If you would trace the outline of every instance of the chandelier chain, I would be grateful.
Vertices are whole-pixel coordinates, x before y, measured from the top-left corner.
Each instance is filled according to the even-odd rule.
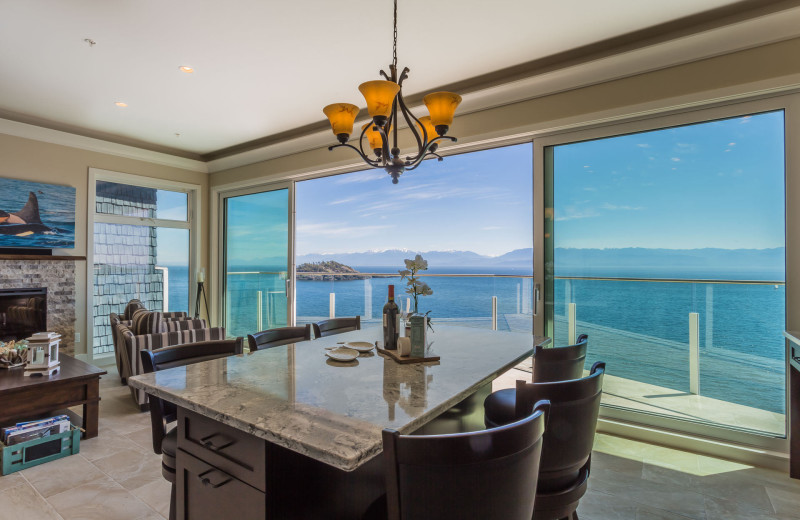
[[[394,5],[393,20],[394,24],[393,26],[394,30],[393,35],[393,64],[396,69],[397,63],[397,34],[398,36],[397,27],[397,0],[394,0]]]

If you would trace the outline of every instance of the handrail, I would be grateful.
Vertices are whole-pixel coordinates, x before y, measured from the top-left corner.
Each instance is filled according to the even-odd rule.
[[[786,281],[772,280],[746,280],[712,279],[651,278],[613,277],[569,276],[554,276],[553,279],[566,280],[615,281],[638,282],[684,283],[725,284],[760,285],[785,285]],[[419,273],[415,276],[424,277],[473,277],[484,278],[488,277],[501,278],[514,278],[533,279],[533,275],[497,274],[479,274],[465,273],[461,274],[445,273]],[[399,277],[399,274],[387,273],[371,273],[367,272],[351,273],[323,272],[304,272],[298,271],[295,275],[316,276],[328,276],[332,275],[343,276]],[[247,271],[243,272],[228,272],[227,275],[257,274],[286,274],[286,271],[275,272],[263,271]]]
[[[785,285],[785,281],[753,280],[738,280],[716,279],[687,279],[665,278],[645,278],[613,277],[601,277],[563,276],[555,276],[554,279],[577,280],[608,281],[652,282],[673,283],[695,283],[718,284],[732,284],[755,285]]]

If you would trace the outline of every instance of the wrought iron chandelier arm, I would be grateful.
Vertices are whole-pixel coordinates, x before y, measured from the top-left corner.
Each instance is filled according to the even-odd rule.
[[[381,135],[382,147],[382,152],[384,163],[388,163],[391,157],[389,147],[389,137],[386,132],[384,128],[378,125],[375,125]],[[391,117],[387,124],[387,128],[391,128]]]
[[[418,154],[413,158],[424,155],[425,143],[427,140],[427,132],[422,124],[405,105],[404,100],[400,94],[398,94],[399,104],[400,109],[405,119],[409,129],[415,138],[417,143]],[[421,128],[423,133],[421,138],[420,134],[417,128],[417,124],[419,128]]]
[[[342,147],[346,147],[351,149],[355,151],[361,158],[363,160],[370,165],[374,167],[382,167],[382,164],[376,161],[371,160],[370,158],[363,154],[361,150],[352,145],[348,143],[340,143],[340,144],[329,146],[328,149],[330,151],[336,148]]]

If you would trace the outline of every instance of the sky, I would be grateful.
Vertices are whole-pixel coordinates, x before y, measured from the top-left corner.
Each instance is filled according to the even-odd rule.
[[[297,254],[358,252],[371,250],[406,249],[421,251],[469,250],[484,255],[495,256],[517,249],[532,247],[532,144],[517,145],[446,157],[443,161],[427,160],[415,170],[404,172],[396,186],[383,170],[370,170],[299,182],[296,186],[296,228]]]
[[[554,150],[554,227],[555,247],[593,248],[616,248],[631,247],[685,249],[712,247],[730,249],[784,247],[785,241],[783,111],[755,115],[559,146]]]
[[[179,266],[188,266],[189,254],[189,231],[184,229],[164,228],[157,228],[157,261],[158,265]],[[162,219],[186,221],[188,208],[187,193],[164,190],[157,190],[156,218]]]

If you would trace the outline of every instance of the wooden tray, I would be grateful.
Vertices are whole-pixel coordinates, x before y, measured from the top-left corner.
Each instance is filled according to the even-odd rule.
[[[385,355],[389,357],[398,363],[403,364],[418,363],[439,361],[441,356],[433,355],[426,357],[402,357],[399,355],[397,350],[386,350],[378,347],[377,350],[379,354]]]

